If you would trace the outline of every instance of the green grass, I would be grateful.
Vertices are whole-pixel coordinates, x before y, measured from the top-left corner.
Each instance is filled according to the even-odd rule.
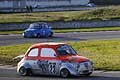
[[[88,28],[74,29],[54,29],[53,32],[57,33],[61,33],[74,32],[89,32],[102,31],[119,31],[120,29],[120,27],[102,27],[100,28]],[[24,32],[22,31],[0,31],[0,35],[14,34],[22,34]]]
[[[4,46],[0,46],[0,63],[6,64],[10,64],[14,62],[12,62],[12,58],[13,58],[21,54],[24,54],[25,52],[31,44],[22,44],[20,45],[16,45]]]
[[[94,63],[95,69],[100,70],[115,70],[113,71],[119,70],[120,72],[120,39],[115,39],[117,40],[90,40],[86,41],[70,42],[66,42],[68,43],[73,46],[73,47],[79,54],[80,55],[85,56],[91,59]],[[13,58],[18,55],[23,54],[24,54],[30,45],[33,45],[29,43],[26,44],[13,45],[7,46],[0,46],[0,59],[1,63],[5,63],[8,64],[13,63],[12,61],[12,57]]]
[[[55,30],[53,31],[57,33],[61,33],[74,32],[90,32],[103,31],[119,31],[120,29],[120,27],[102,27],[100,28],[88,28],[74,29],[63,29],[59,30]]]
[[[79,51],[79,54],[87,57],[91,59],[94,63],[95,69],[100,70],[112,70],[116,71],[119,70],[120,72],[120,40],[93,40],[95,41],[90,41],[74,42],[70,42],[70,44],[74,47],[75,51],[76,49],[78,53]]]
[[[19,22],[17,23],[26,22],[34,22],[43,21],[47,22],[60,21],[73,21],[77,20],[75,21],[80,20],[107,20],[116,19],[120,19],[120,7],[118,6],[116,7],[109,7],[99,8],[95,10],[85,11],[73,11],[57,12],[44,12],[28,13],[15,13],[9,14],[11,13],[6,14],[2,14],[1,12],[0,17],[0,23],[6,23]]]
[[[0,35],[4,35],[13,34],[22,34],[24,32],[22,31],[0,31]]]

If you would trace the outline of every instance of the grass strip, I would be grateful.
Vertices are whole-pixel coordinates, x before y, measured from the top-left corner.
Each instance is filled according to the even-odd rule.
[[[16,23],[29,22],[36,22],[43,21],[47,22],[62,21],[74,21],[85,20],[83,21],[88,20],[86,21],[91,20],[109,20],[116,19],[120,19],[120,6],[109,6],[111,7],[98,8],[94,10],[84,11],[71,11],[55,12],[44,12],[28,13],[14,13],[2,14],[1,12],[0,17],[0,23],[14,23],[12,22]]]

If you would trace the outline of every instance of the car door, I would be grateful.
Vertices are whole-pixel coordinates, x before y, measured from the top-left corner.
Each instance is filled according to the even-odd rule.
[[[39,33],[41,37],[45,36],[45,31],[43,25],[39,25],[38,33]]]
[[[50,48],[41,48],[40,58],[38,63],[39,65],[40,70],[41,68],[42,74],[58,75],[59,73],[59,68],[60,62],[59,58],[58,58],[56,53],[54,49]]]
[[[43,26],[42,24],[42,28],[41,31],[42,29],[42,34],[44,37],[48,37],[49,36],[49,32],[50,32],[48,28],[48,25],[44,24]]]

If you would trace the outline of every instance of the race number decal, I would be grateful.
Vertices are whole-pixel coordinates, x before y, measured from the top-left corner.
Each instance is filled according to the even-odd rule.
[[[39,60],[37,63],[42,72],[44,73],[48,72],[47,73],[55,74],[56,72],[56,63],[54,62],[50,62],[43,60]]]
[[[55,72],[56,68],[55,70],[56,66],[56,63],[51,63],[50,61],[49,65],[49,69],[50,73],[55,73]]]

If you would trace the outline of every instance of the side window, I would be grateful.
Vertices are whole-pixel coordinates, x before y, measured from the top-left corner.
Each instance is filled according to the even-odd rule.
[[[44,57],[55,57],[56,53],[52,48],[42,48],[41,51],[41,55],[39,56]]]
[[[28,56],[33,57],[39,56],[38,55],[38,48],[35,48],[31,50],[28,54]]]

